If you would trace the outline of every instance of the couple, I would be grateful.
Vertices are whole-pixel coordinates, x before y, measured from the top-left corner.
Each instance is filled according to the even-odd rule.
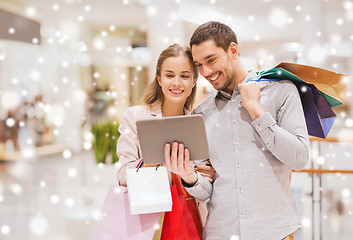
[[[300,225],[290,187],[291,169],[299,170],[305,166],[308,160],[308,134],[299,94],[294,84],[289,81],[270,82],[266,81],[242,83],[247,79],[256,77],[256,72],[245,70],[240,61],[236,35],[227,25],[217,22],[207,22],[196,29],[190,40],[190,50],[182,48],[175,44],[163,51],[158,59],[155,79],[147,91],[144,100],[147,106],[138,106],[126,109],[119,129],[121,133],[117,150],[122,166],[118,173],[119,185],[126,185],[125,176],[126,168],[136,167],[140,156],[140,152],[135,123],[138,119],[190,114],[195,92],[195,88],[198,72],[208,80],[217,91],[213,93],[199,106],[194,109],[192,113],[204,115],[205,123],[210,151],[210,163],[203,165],[197,165],[195,169],[190,163],[188,150],[182,144],[174,143],[165,145],[165,166],[172,172],[173,182],[180,181],[186,190],[186,198],[189,194],[196,199],[203,201],[210,198],[209,214],[202,235],[199,214],[190,208],[202,239],[276,240],[293,239],[292,233],[299,229]],[[199,209],[202,218],[205,209]],[[200,204],[194,202],[195,207]]]

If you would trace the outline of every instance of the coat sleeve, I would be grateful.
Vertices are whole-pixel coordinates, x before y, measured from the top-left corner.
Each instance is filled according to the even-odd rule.
[[[124,112],[119,128],[120,136],[117,143],[117,154],[119,158],[119,164],[120,166],[117,174],[118,184],[122,186],[126,186],[126,169],[136,167],[140,159],[139,144],[137,135],[136,124],[136,117],[134,113],[133,109],[128,109]]]

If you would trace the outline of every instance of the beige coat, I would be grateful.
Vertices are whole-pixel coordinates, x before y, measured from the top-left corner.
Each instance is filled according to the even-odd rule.
[[[136,123],[137,120],[158,118],[162,117],[161,109],[153,110],[146,106],[139,105],[128,108],[124,113],[120,124],[119,131],[121,135],[118,140],[117,147],[117,154],[119,158],[119,164],[121,164],[117,176],[119,185],[126,186],[126,168],[135,168],[141,158],[141,151],[137,134]],[[207,212],[206,203],[195,199],[196,203],[198,207],[202,224],[204,225],[207,217]],[[190,114],[190,111],[185,110],[186,114]]]

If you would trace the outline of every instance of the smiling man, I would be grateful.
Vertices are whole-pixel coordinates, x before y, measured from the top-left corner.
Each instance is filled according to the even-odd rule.
[[[193,59],[201,75],[205,77],[213,86],[217,90],[195,109],[194,114],[203,114],[205,122],[210,151],[210,161],[216,172],[215,181],[211,183],[198,174],[188,170],[189,160],[189,151],[183,151],[183,145],[173,147],[171,157],[166,153],[166,163],[178,161],[178,166],[169,168],[180,175],[188,192],[195,197],[204,200],[210,197],[210,210],[204,230],[203,238],[209,240],[239,239],[244,240],[270,240],[293,239],[293,232],[300,228],[300,224],[290,187],[291,169],[299,170],[305,167],[308,160],[308,134],[299,94],[294,84],[289,81],[265,81],[244,83],[248,78],[257,79],[257,73],[253,71],[249,72],[243,68],[239,55],[239,51],[236,34],[227,25],[217,22],[207,22],[196,29],[190,41]]]

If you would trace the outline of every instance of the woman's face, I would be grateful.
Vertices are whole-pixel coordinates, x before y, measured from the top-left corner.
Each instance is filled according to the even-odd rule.
[[[165,59],[161,67],[161,76],[157,78],[160,86],[161,86],[164,97],[164,101],[170,103],[178,103],[184,105],[188,96],[190,95],[194,86],[197,80],[193,78],[193,71],[192,66],[188,58],[184,56],[179,56],[177,57],[172,57]]]

